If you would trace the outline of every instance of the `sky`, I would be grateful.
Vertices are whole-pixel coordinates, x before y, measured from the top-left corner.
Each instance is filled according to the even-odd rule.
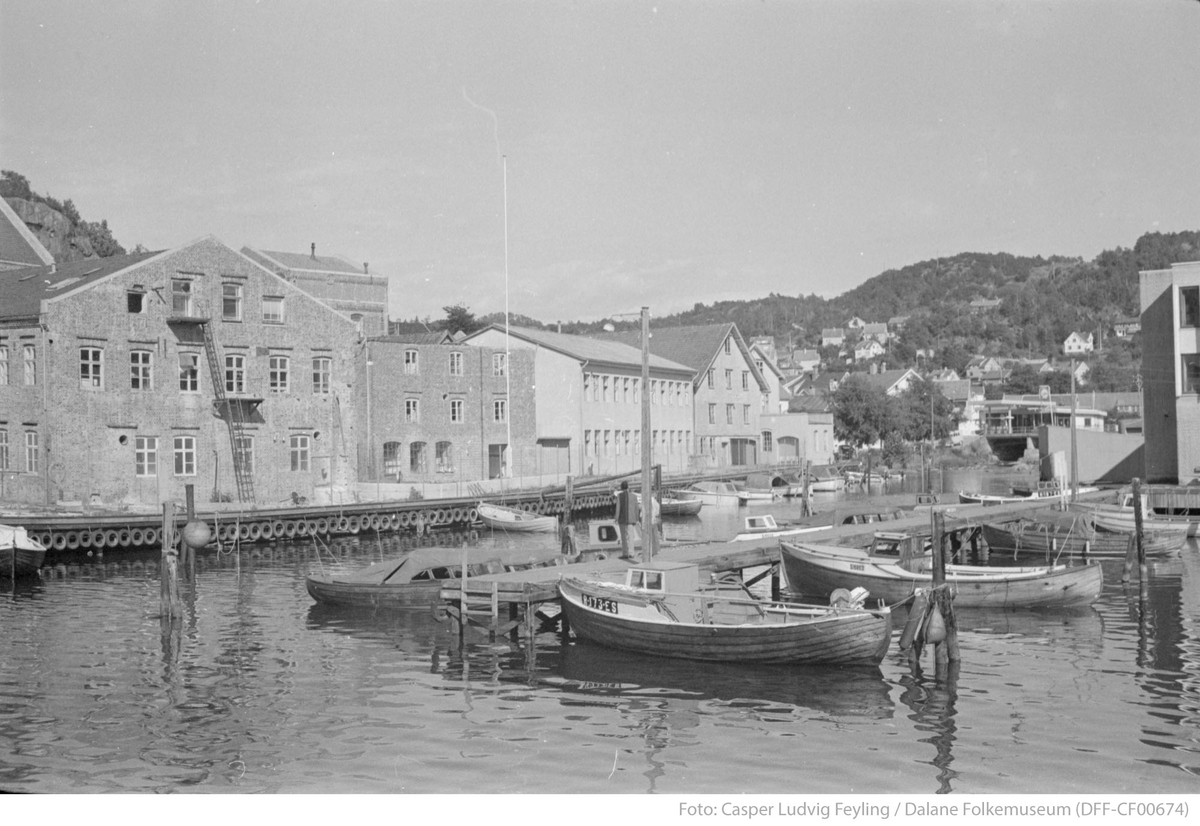
[[[1189,0],[986,2],[739,0],[528,2],[313,0],[203,2],[0,0],[0,167],[21,173],[40,194],[72,200],[86,220],[105,219],[120,244],[166,250],[212,234],[231,247],[341,255],[388,277],[392,319],[441,319],[447,306],[463,305],[478,316],[506,310],[548,323],[620,317],[648,305],[652,318],[723,300],[750,300],[771,294],[836,296],[889,269],[964,251],[1093,257],[1103,250],[1131,246],[1145,231],[1200,230],[1200,3]]]

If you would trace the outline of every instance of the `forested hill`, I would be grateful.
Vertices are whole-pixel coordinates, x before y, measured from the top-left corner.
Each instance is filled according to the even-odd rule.
[[[0,194],[57,262],[124,255],[127,251],[112,235],[106,220],[95,222],[84,220],[71,200],[60,201],[50,196],[37,193],[24,176],[11,170],[0,170]]]
[[[671,326],[734,322],[745,337],[774,336],[779,346],[819,348],[821,329],[843,327],[855,316],[868,323],[888,321],[896,316],[908,316],[904,349],[894,355],[904,362],[904,350],[940,345],[971,353],[1047,357],[1060,353],[1063,340],[1073,331],[1109,333],[1115,319],[1138,316],[1138,271],[1165,268],[1178,261],[1200,260],[1200,230],[1169,233],[1146,233],[1132,247],[1105,251],[1091,261],[1060,257],[1019,257],[1004,253],[964,253],[886,271],[836,298],[772,294],[763,298],[695,305],[692,310],[655,319],[655,324]],[[987,314],[972,317],[968,307],[974,299],[1000,299],[1000,304]],[[596,324],[570,324],[571,330],[580,332],[600,326]]]

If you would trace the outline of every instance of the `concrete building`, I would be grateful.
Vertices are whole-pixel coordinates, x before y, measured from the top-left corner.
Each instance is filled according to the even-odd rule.
[[[1151,482],[1189,484],[1200,480],[1200,262],[1174,263],[1169,269],[1140,272],[1140,289],[1143,393],[1144,397],[1145,479]]]
[[[169,251],[81,261],[0,272],[0,499],[48,505],[61,500],[114,505],[183,501],[185,485],[193,484],[201,502],[215,499],[276,505],[295,496],[321,500],[355,480],[354,360],[359,333],[347,318],[211,236]]]
[[[364,358],[359,359],[360,429],[364,434],[363,453],[359,458],[360,479],[367,482],[447,483],[515,476],[530,476],[568,472],[566,457],[539,449],[535,434],[534,354],[527,348],[506,351],[462,344],[425,343],[425,336],[388,336],[369,338],[364,345]]]
[[[530,389],[538,466],[547,474],[550,468],[573,475],[603,475],[640,470],[642,463],[641,349],[623,343],[532,329],[493,325],[464,338],[461,344],[487,348],[491,353],[532,354],[533,383]],[[665,471],[682,471],[690,468],[694,429],[692,381],[694,370],[653,353],[649,356],[651,417],[650,445],[653,464],[660,464]]]
[[[250,247],[242,247],[242,253],[272,272],[294,284],[360,325],[363,333],[369,336],[379,336],[388,334],[388,281],[385,276],[369,273],[369,264],[357,265],[341,256],[317,255],[315,243],[308,254],[264,250]]]

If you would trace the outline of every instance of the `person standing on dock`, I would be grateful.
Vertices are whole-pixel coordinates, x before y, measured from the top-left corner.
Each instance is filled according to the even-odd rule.
[[[622,549],[622,559],[634,559],[630,537],[634,535],[639,518],[639,505],[636,496],[629,486],[628,481],[622,481],[616,496],[616,520],[619,527]]]

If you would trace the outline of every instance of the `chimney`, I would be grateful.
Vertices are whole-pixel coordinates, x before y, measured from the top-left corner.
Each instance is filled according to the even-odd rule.
[[[316,247],[315,243],[311,243],[311,257],[314,261],[316,258],[315,247]]]
[[[363,266],[364,274],[369,274],[369,262],[364,262]]]

